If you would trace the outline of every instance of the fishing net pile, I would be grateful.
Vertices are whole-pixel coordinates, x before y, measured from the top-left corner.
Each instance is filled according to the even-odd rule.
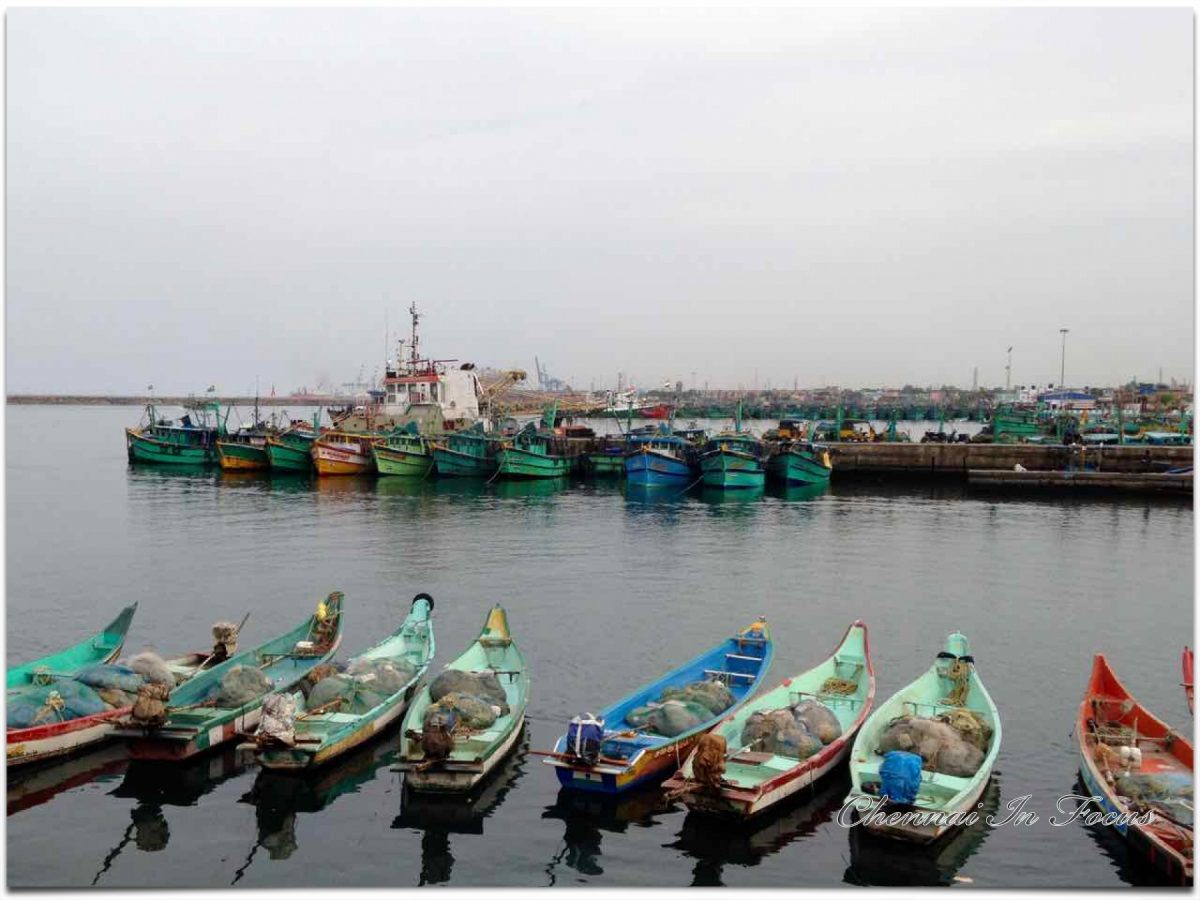
[[[241,707],[270,692],[273,688],[272,682],[262,670],[254,666],[236,665],[229,669],[222,677],[213,695],[213,705],[219,708],[232,709]]]
[[[262,713],[258,728],[258,735],[262,738],[268,738],[290,746],[295,744],[295,723],[298,703],[295,695],[286,693],[273,693],[266,697],[262,705]]]
[[[815,700],[806,700],[791,706],[772,710],[755,711],[746,721],[741,736],[741,745],[747,749],[799,759],[805,759],[817,753],[826,745],[839,738],[842,733],[841,725],[835,714],[825,705]]]
[[[668,687],[661,694],[659,700],[631,710],[626,717],[626,722],[636,730],[654,733],[666,737],[675,737],[697,727],[719,715],[734,704],[734,698],[727,686],[720,682],[701,680],[678,687]]]
[[[377,657],[354,660],[342,671],[330,664],[317,665],[300,686],[305,698],[305,709],[311,713],[318,710],[359,715],[365,714],[408,685],[416,673],[416,668],[402,657]]]
[[[449,669],[439,674],[429,686],[431,703],[424,713],[423,724],[437,727],[441,730],[452,731],[458,728],[473,730],[488,729],[498,718],[510,712],[506,695],[497,675],[492,672],[472,672]]]
[[[959,708],[932,718],[916,716],[903,716],[893,719],[881,735],[876,752],[882,755],[897,750],[918,754],[922,758],[924,770],[956,777],[971,777],[978,771],[984,760],[992,735],[993,728],[982,716],[970,710]]]
[[[1151,810],[1187,828],[1192,828],[1194,824],[1194,790],[1190,775],[1180,773],[1164,772],[1152,775],[1136,772],[1116,775],[1114,785],[1118,793],[1127,800],[1130,807],[1139,810]]]
[[[71,677],[57,676],[49,672],[34,672],[33,683],[7,691],[7,720],[9,728],[25,728],[53,724],[132,706],[146,686],[161,687],[168,692],[174,685],[174,677],[164,662],[153,653],[142,653],[125,664],[98,664],[86,667]]]

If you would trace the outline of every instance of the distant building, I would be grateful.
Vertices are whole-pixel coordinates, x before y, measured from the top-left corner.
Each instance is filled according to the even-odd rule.
[[[1042,392],[1038,399],[1051,409],[1084,410],[1094,409],[1096,404],[1095,397],[1091,394],[1080,391],[1064,390]]]

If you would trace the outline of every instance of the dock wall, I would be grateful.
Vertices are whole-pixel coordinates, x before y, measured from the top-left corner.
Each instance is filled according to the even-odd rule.
[[[965,480],[970,470],[1013,470],[1018,464],[1029,470],[1063,471],[1069,468],[1093,468],[1102,472],[1163,472],[1168,469],[1189,466],[1193,464],[1193,448],[1164,446],[1099,446],[962,443],[952,444],[895,442],[891,443],[860,443],[838,442],[829,444],[834,478],[888,473],[920,476],[957,477]]]

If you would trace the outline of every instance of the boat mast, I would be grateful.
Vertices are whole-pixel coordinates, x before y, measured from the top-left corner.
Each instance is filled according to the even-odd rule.
[[[419,316],[414,302],[410,305],[411,325],[411,363],[412,367],[415,371],[419,357],[418,350],[418,328]]]

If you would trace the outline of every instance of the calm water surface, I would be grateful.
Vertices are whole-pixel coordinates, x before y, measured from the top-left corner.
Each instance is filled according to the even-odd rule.
[[[520,750],[471,805],[411,798],[391,768],[394,734],[310,779],[274,776],[233,751],[177,767],[128,763],[118,745],[9,780],[7,842],[10,886],[557,885],[730,885],[778,887],[957,882],[977,886],[1117,886],[1150,878],[1129,863],[1120,845],[1079,825],[1049,827],[1055,799],[1076,787],[1071,723],[1095,652],[1103,649],[1140,699],[1181,730],[1192,727],[1179,683],[1179,653],[1192,631],[1193,511],[1181,503],[974,499],[956,485],[835,485],[820,492],[645,495],[614,484],[476,484],[454,481],[269,479],[129,468],[120,429],[138,418],[132,408],[8,407],[8,651],[12,663],[73,643],[134,599],[140,604],[126,647],[171,653],[207,647],[211,623],[252,612],[242,644],[250,647],[302,618],[333,588],[346,592],[345,654],[353,654],[393,629],[417,591],[434,594],[440,666],[475,638],[490,603],[503,602],[533,675],[527,734]],[[987,803],[995,807],[1025,793],[1043,821],[1029,828],[974,829],[923,855],[864,840],[832,821],[849,781],[841,774],[749,830],[715,826],[647,792],[611,803],[559,793],[554,774],[527,750],[548,747],[572,714],[595,709],[732,633],[760,613],[768,616],[778,645],[769,681],[775,682],[824,658],[853,618],[867,621],[881,699],[926,669],[948,631],[965,631],[1004,722],[1004,743]],[[72,458],[45,451],[50,434],[71,435]]]

